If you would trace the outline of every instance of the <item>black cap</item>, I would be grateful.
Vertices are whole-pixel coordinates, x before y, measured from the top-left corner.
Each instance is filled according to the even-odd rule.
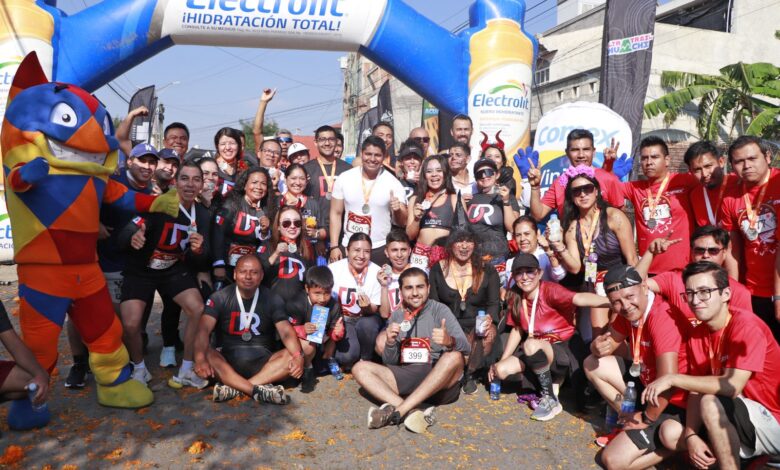
[[[512,273],[514,276],[518,270],[531,268],[534,269],[539,269],[540,267],[538,260],[534,255],[526,253],[518,253],[515,257],[512,263]]]
[[[643,281],[642,277],[634,267],[625,265],[618,265],[609,269],[605,275],[604,280],[604,285],[607,294],[625,288],[641,284]]]
[[[485,158],[484,158],[477,161],[474,166],[474,170],[475,174],[480,169],[485,167],[489,167],[495,171],[498,171],[496,163],[492,160]]]
[[[421,148],[415,144],[411,144],[409,145],[405,145],[401,148],[399,153],[398,158],[402,160],[408,157],[415,157],[422,160],[423,152]]]

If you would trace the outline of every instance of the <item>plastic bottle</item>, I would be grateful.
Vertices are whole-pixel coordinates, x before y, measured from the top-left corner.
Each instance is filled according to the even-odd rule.
[[[338,363],[333,357],[328,360],[328,365],[330,372],[336,380],[343,380],[343,373]]]
[[[500,379],[496,377],[490,384],[490,400],[499,400],[501,391],[501,383]]]
[[[621,406],[621,414],[624,415],[633,414],[636,409],[636,401],[637,395],[635,385],[633,381],[629,381],[626,388],[623,398]]]
[[[487,315],[484,310],[479,310],[476,318],[476,322],[475,329],[476,335],[480,337],[484,337],[486,333],[486,329],[484,325],[485,319]]]
[[[471,13],[472,23],[485,28],[472,34],[469,43],[470,54],[468,115],[472,118],[474,129],[485,132],[492,140],[499,130],[508,155],[514,155],[518,148],[524,148],[530,144],[531,90],[535,43],[533,36],[524,32],[519,22],[524,16],[525,5],[521,2],[503,2],[502,8],[496,8],[495,1],[477,0],[472,7]],[[475,153],[472,157],[472,163],[476,162],[482,136],[481,132],[474,132],[471,143]],[[520,173],[515,170],[515,177],[520,188]]]
[[[25,387],[28,392],[28,396],[31,404],[32,410],[35,412],[42,412],[47,410],[48,406],[46,402],[38,405],[34,404],[34,398],[36,395],[38,390],[38,386],[34,383],[30,383]]]
[[[605,422],[605,426],[608,431],[614,430],[617,426],[618,416],[618,412],[609,404],[606,405]]]
[[[553,213],[548,220],[547,225],[549,232],[549,242],[562,242],[562,229],[557,214]]]

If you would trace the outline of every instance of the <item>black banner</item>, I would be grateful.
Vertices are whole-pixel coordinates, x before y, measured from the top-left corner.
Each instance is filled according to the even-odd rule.
[[[390,86],[390,82],[388,79],[381,87],[377,96],[377,105],[362,115],[360,122],[357,143],[356,156],[360,156],[360,147],[364,139],[371,135],[373,126],[380,122],[386,122],[393,125],[393,113]],[[390,156],[394,156],[394,149],[389,149]]]
[[[641,132],[643,109],[651,67],[656,4],[656,0],[607,0],[603,39],[599,101],[621,115],[630,124],[633,140],[631,147],[632,155],[637,156]],[[628,149],[628,143],[621,143],[621,149]]]
[[[130,138],[133,145],[143,142],[150,142],[152,129],[152,122],[156,105],[155,88],[153,85],[138,90],[132,97],[129,104],[129,112],[141,106],[145,106],[150,112],[145,116],[140,116],[133,120],[130,132]]]

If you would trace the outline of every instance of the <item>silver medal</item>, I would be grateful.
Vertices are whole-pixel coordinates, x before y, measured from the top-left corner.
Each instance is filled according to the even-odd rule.
[[[241,339],[246,342],[247,342],[251,341],[252,337],[252,335],[250,331],[244,331],[241,336]]]
[[[633,377],[639,377],[641,373],[641,364],[639,363],[633,363],[630,368],[629,370],[629,374]]]
[[[362,212],[365,214],[369,214],[370,212],[370,208],[369,204],[364,204],[362,207]]]
[[[432,205],[431,201],[427,200],[423,200],[421,204],[422,210],[425,211],[429,210],[432,206]]]
[[[190,234],[197,233],[197,225],[194,223],[192,223],[188,228],[188,234]]]
[[[466,310],[466,302],[462,300],[459,307],[462,312]]]
[[[746,238],[751,241],[755,241],[758,237],[759,233],[757,229],[756,228],[752,228],[748,227],[745,231]]]
[[[287,246],[288,252],[291,253],[296,253],[297,249],[297,245],[294,243],[288,243]]]
[[[325,197],[327,200],[331,200],[332,196],[332,193],[331,192],[327,192],[325,196]]]
[[[655,229],[657,225],[657,222],[655,218],[650,218],[647,222],[647,227],[651,230]]]
[[[392,267],[388,265],[385,265],[383,269],[384,270],[384,274],[389,277],[392,276],[393,270],[392,272]]]
[[[410,331],[412,326],[410,321],[406,320],[404,320],[400,325],[400,329],[402,332],[406,332]]]

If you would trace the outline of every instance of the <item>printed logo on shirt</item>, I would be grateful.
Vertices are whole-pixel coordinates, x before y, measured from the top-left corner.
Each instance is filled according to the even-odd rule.
[[[338,293],[338,298],[341,304],[342,310],[344,310],[346,313],[354,315],[359,313],[360,309],[357,303],[358,296],[357,293],[357,289],[350,287],[340,287]]]
[[[136,217],[132,219],[132,223],[139,227],[140,227],[145,223],[145,219],[139,216]]]
[[[494,225],[494,222],[490,218],[495,212],[495,207],[490,204],[472,204],[469,208],[468,213],[468,217],[471,223],[483,223],[486,225]]]
[[[215,218],[215,223],[218,225],[223,225],[225,220],[222,216],[218,215]]]
[[[177,245],[180,250],[184,251],[189,241],[189,226],[170,222],[166,222],[163,229],[162,234],[157,246],[160,250],[167,251],[173,251],[177,249]]]
[[[302,283],[304,279],[305,266],[301,260],[284,256],[280,256],[278,275],[279,279],[292,279],[297,277]]]
[[[214,302],[210,297],[206,302],[206,306],[210,307],[214,307]]]
[[[242,330],[240,328],[240,321],[241,313],[233,310],[230,314],[230,318],[228,332],[229,334],[234,335],[240,336],[242,334]],[[260,335],[259,329],[260,323],[260,318],[258,314],[252,311],[252,315],[249,328],[253,335],[258,336]]]
[[[766,204],[762,204],[754,229],[758,231],[758,237],[754,240],[746,240],[749,247],[757,256],[774,255],[776,252],[776,245],[775,233],[777,225],[777,218],[773,206]],[[747,216],[747,211],[743,210],[739,216],[739,226],[742,233],[747,234],[750,228],[750,223]]]
[[[401,305],[401,301],[400,288],[394,288],[388,290],[388,298],[390,306],[391,311],[395,310]]]
[[[238,212],[235,225],[233,231],[236,235],[243,236],[249,236],[254,232],[256,238],[260,239],[260,229],[259,218],[248,214],[244,212]]]
[[[319,191],[320,197],[325,197],[328,192],[332,192],[332,188],[328,188],[328,182],[326,177],[321,175],[318,179],[319,181]],[[334,176],[333,181],[334,185],[339,176]]]

